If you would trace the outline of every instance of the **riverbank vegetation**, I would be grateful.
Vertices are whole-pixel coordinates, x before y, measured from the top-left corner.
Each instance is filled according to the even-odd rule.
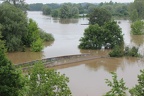
[[[90,24],[88,28],[86,29],[84,33],[84,38],[83,36],[80,40],[80,43],[79,48],[84,49],[103,49],[101,48],[108,49],[113,49],[117,46],[121,48],[123,48],[124,41],[123,40],[123,35],[121,29],[118,25],[117,22],[116,22],[112,20],[112,16],[106,9],[96,8],[98,9],[94,9],[94,10],[89,16],[89,20]]]
[[[144,21],[143,23],[144,15],[144,1],[142,0],[136,0],[132,3],[131,4],[129,10],[130,8],[129,14],[130,12],[130,20],[132,21],[131,28],[132,29],[131,32],[133,35],[143,35],[144,33]]]
[[[106,78],[106,82],[107,86],[111,87],[111,90],[107,92],[104,96],[127,96],[126,91],[129,91],[130,95],[133,96],[143,96],[144,94],[143,90],[144,86],[144,77],[143,79],[144,75],[144,70],[140,70],[140,75],[136,76],[138,77],[138,84],[137,84],[132,88],[129,89],[129,88],[125,86],[125,82],[124,82],[123,78],[119,80],[118,81],[118,77],[116,73],[112,72],[111,71],[112,77],[112,81],[107,79]]]
[[[43,48],[43,41],[53,41],[54,39],[52,35],[40,30],[37,25],[32,19],[28,19],[28,18],[25,12],[18,7],[8,2],[2,2],[4,3],[0,4],[0,15],[1,13],[0,20],[1,28],[2,40],[5,41],[5,45],[8,52],[19,51],[24,51],[25,47],[31,47],[32,49],[32,51],[41,51]]]
[[[50,69],[46,69],[44,65],[40,62],[34,65],[34,66],[30,71],[29,69],[28,74],[25,74],[21,73],[20,69],[16,69],[11,62],[7,59],[4,48],[2,45],[0,45],[0,81],[0,95],[3,96],[47,96],[71,96],[71,92],[67,84],[69,82],[69,78],[64,75],[62,75],[54,70]],[[1,43],[1,40],[0,42]]]

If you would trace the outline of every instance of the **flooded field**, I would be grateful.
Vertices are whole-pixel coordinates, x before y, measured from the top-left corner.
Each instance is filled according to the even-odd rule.
[[[121,58],[101,58],[72,64],[61,66],[56,67],[57,71],[61,72],[70,78],[69,86],[72,92],[73,96],[101,96],[106,93],[109,89],[105,83],[105,79],[111,79],[111,74],[108,72],[112,72],[112,71],[117,73],[119,78],[124,78],[126,85],[130,88],[134,86],[137,82],[137,76],[140,72],[141,69],[144,69],[144,59],[142,58],[131,58],[125,57]],[[48,33],[52,33],[55,39],[55,41],[54,42],[46,43],[44,48],[42,52],[38,52],[38,53],[28,51],[26,52],[19,52],[9,53],[7,54],[9,59],[15,64],[26,62],[39,59],[53,57],[68,55],[72,55],[84,53],[91,53],[95,54],[99,56],[104,56],[108,54],[109,50],[82,50],[78,49],[79,41],[79,39],[83,36],[84,30],[89,26],[87,25],[80,25],[83,24],[88,24],[88,22],[87,18],[71,19],[64,19],[66,20],[57,19],[47,16],[43,16],[41,12],[28,12],[28,17],[34,19],[37,23],[41,29]],[[139,47],[139,51],[143,56],[144,40],[144,36],[142,36],[138,35],[134,36],[130,34],[130,22],[127,20],[116,20],[120,22],[119,25],[122,29],[123,35],[124,33],[124,38],[125,46],[131,46],[135,45],[135,46]]]

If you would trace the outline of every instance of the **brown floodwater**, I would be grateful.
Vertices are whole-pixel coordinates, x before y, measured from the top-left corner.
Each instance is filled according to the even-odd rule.
[[[118,78],[124,78],[127,87],[132,88],[137,82],[137,76],[140,72],[141,69],[144,69],[144,59],[142,58],[132,58],[125,57],[121,58],[100,58],[98,59],[81,62],[66,65],[55,67],[55,69],[63,74],[67,74],[65,75],[70,78],[69,86],[72,92],[73,96],[101,96],[106,93],[109,89],[109,88],[105,83],[105,79],[110,79],[111,81],[111,77],[110,72],[115,72],[118,74]],[[79,41],[79,40],[83,35],[84,30],[89,26],[87,25],[80,25],[83,24],[88,24],[88,22],[87,18],[71,19],[61,19],[53,18],[49,16],[45,16],[40,12],[28,12],[28,17],[34,19],[37,23],[41,29],[48,33],[52,33],[56,41],[52,42],[45,43],[45,46],[42,52],[37,52],[37,53],[29,51],[25,52],[19,52],[7,53],[9,59],[15,64],[26,62],[30,61],[44,58],[60,56],[67,55],[71,55],[85,53],[89,53],[96,54],[99,56],[103,56],[107,55],[110,50],[82,50],[78,49]],[[124,38],[125,46],[137,46],[139,49],[139,54],[144,55],[143,49],[144,47],[144,36],[142,35],[138,35],[134,36],[130,34],[130,24],[129,20],[117,20],[119,23],[120,21],[119,25],[122,29],[123,35],[124,33]],[[26,49],[29,50],[31,49]]]

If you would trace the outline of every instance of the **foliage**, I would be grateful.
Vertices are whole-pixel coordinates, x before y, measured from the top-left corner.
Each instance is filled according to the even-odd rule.
[[[54,17],[58,17],[59,15],[59,11],[57,10],[53,10],[51,14],[53,18]]]
[[[71,17],[74,17],[75,18],[79,16],[79,9],[77,7],[73,7],[71,10]]]
[[[42,11],[43,4],[41,3],[37,3],[33,4],[29,4],[29,7],[28,7],[30,11]]]
[[[105,22],[107,22],[111,21],[111,16],[110,12],[105,9],[101,8],[95,8],[93,12],[89,14],[89,23],[95,25],[93,24],[98,24],[100,26],[104,25]]]
[[[113,50],[109,53],[110,57],[122,57],[124,54],[123,48],[120,47],[122,46],[115,46]]]
[[[4,1],[14,5],[16,7],[24,11],[26,11],[28,8],[28,6],[25,2],[25,0],[2,0],[0,1]]]
[[[68,81],[69,83],[69,79],[64,75],[61,75],[60,73],[50,69],[45,69],[41,62],[40,62],[36,64],[35,64],[33,68],[29,74],[29,84],[28,82],[29,89],[28,96],[71,96],[71,93],[69,88],[67,84]]]
[[[74,3],[65,3],[59,4],[55,3],[43,4],[41,3],[29,4],[29,9],[32,11],[40,11],[42,10],[42,6],[47,6],[51,9],[52,13],[54,10],[58,10],[64,5],[68,5],[70,8],[71,11],[73,7],[74,8],[78,8],[80,14],[88,14],[94,11],[94,8],[103,8],[108,10],[112,15],[112,16],[121,17],[128,17],[129,15],[129,11],[128,9],[130,4],[128,3],[122,3],[114,2],[110,1],[110,2],[101,3],[97,4],[93,3],[80,3],[74,4],[76,3],[72,4]],[[74,17],[73,15],[72,17]]]
[[[28,28],[28,33],[26,37],[24,38],[25,42],[24,44],[28,46],[29,46],[35,41],[39,38],[40,38],[39,33],[39,29],[37,23],[31,19],[29,19]]]
[[[23,93],[23,91],[22,91],[25,85],[25,79],[24,79],[22,74],[14,68],[14,67],[10,61],[6,58],[5,52],[1,47],[0,49],[0,96],[24,96]]]
[[[2,40],[1,29],[2,28],[0,24],[0,49],[5,49],[5,45],[3,44],[6,43]]]
[[[43,48],[43,40],[40,38],[39,38],[35,41],[33,41],[31,45],[32,51],[37,52],[41,51]]]
[[[136,20],[133,24],[132,22],[131,29],[131,33],[134,35],[139,35],[144,34],[144,22],[139,20],[137,22]]]
[[[70,18],[70,7],[69,6],[64,4],[60,9],[60,15],[59,13],[60,18]]]
[[[40,34],[40,38],[44,40],[42,41],[54,41],[54,38],[52,34],[44,32],[43,30],[39,30]]]
[[[27,32],[27,18],[23,11],[18,8],[15,7],[15,6],[8,3],[2,3],[0,7],[0,21],[2,22],[0,22],[2,25],[2,34],[3,38],[1,39],[5,40],[7,49],[9,51],[15,51],[19,50],[19,47],[23,45],[23,38],[26,36]],[[11,40],[12,38],[12,42]]]
[[[20,50],[22,46],[22,42],[20,37],[16,37],[15,35],[7,35],[7,37],[6,41],[7,39],[6,44],[7,50],[11,52],[18,51]]]
[[[135,57],[139,57],[140,55],[138,52],[138,48],[134,47],[130,48],[129,47],[125,47],[125,51],[124,49],[123,51],[124,47],[123,49],[121,46],[115,46],[115,48],[109,53],[110,57],[117,57],[128,56]]]
[[[111,87],[111,90],[104,95],[105,96],[125,96],[126,94],[125,90],[126,91],[128,89],[125,85],[125,83],[123,79],[119,80],[117,78],[117,74],[113,72],[111,73],[112,75],[112,81],[111,81],[107,79],[106,80],[106,84]],[[141,94],[141,96],[142,96],[142,95]]]
[[[134,86],[136,87],[133,87],[132,90],[131,88],[129,92],[130,92],[132,96],[144,96],[144,70],[140,70],[141,74],[139,75],[138,76],[138,84]]]
[[[84,35],[85,36],[80,39],[80,43],[79,48],[84,49],[101,49],[103,45],[106,48],[114,49],[113,48],[118,45],[120,46],[123,46],[123,36],[120,28],[115,21],[111,21],[113,22],[107,22],[103,25],[105,26],[99,26],[98,24],[92,25],[91,25],[86,29],[85,30]]]
[[[134,2],[130,4],[129,8],[130,18],[132,21],[135,21],[139,19],[142,20],[140,19],[144,19],[144,0],[134,0]]]
[[[124,55],[127,56],[137,57],[141,55],[138,54],[138,48],[134,47],[131,48],[127,47],[125,49]]]
[[[133,9],[130,14],[130,20],[133,22],[137,21],[139,18],[138,17],[138,13],[136,9]]]
[[[49,7],[45,5],[45,6],[42,7],[42,11],[44,15],[50,15],[51,13],[51,8],[49,8]]]

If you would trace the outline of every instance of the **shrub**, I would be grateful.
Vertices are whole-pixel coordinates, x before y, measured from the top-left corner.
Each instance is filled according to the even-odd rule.
[[[137,57],[141,55],[138,54],[138,48],[134,47],[131,48],[127,47],[126,46],[124,55],[127,56]]]
[[[43,48],[43,40],[40,38],[39,37],[36,41],[32,42],[31,46],[32,50],[32,51],[37,52],[41,51]]]
[[[119,46],[115,46],[113,50],[109,53],[110,57],[122,57],[124,54],[123,48],[122,48]]]
[[[54,41],[54,38],[52,34],[44,32],[44,31],[40,29],[39,31],[40,33],[40,38],[44,40],[42,41]]]
[[[131,30],[132,28],[131,33],[134,35],[139,35],[144,34],[144,22],[139,20],[137,21],[135,21],[131,26]]]

